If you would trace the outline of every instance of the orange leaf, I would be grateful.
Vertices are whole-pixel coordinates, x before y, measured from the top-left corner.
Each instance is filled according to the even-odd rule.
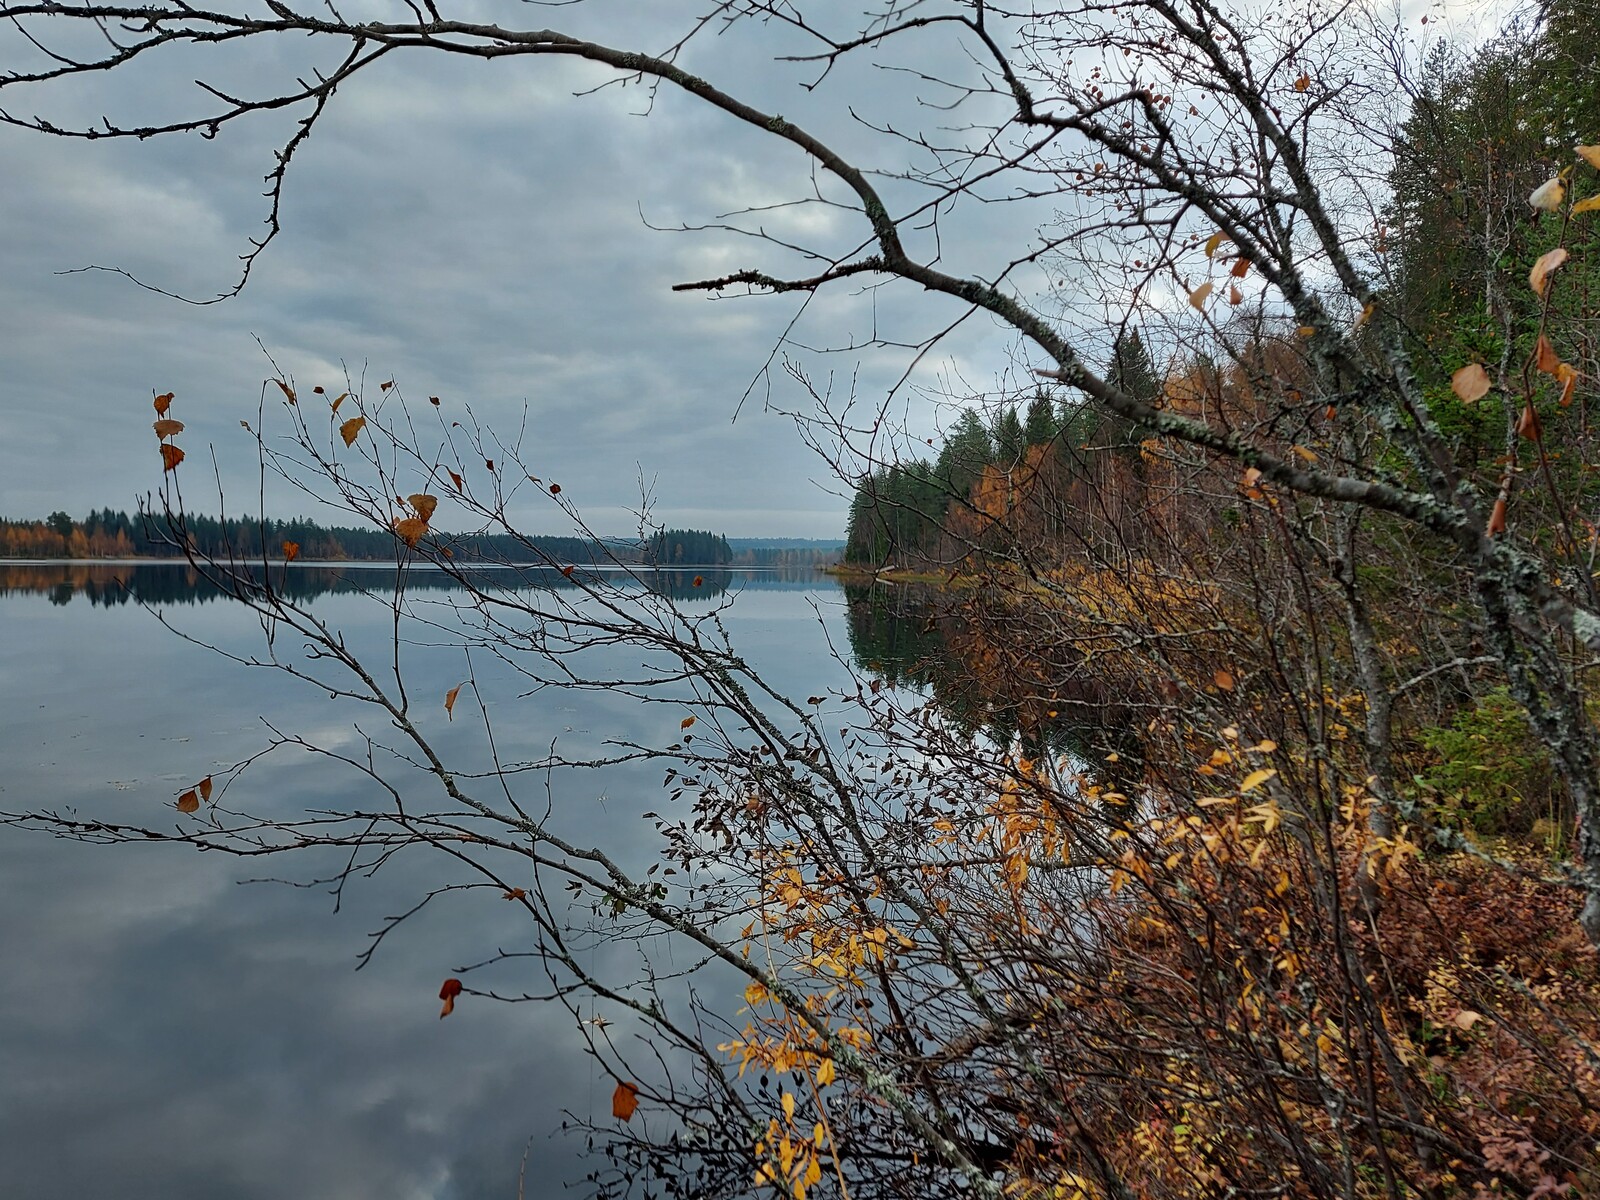
[[[184,813],[193,813],[199,808],[200,802],[198,794],[193,788],[182,793],[176,803],[177,810]]]
[[[638,1090],[636,1085],[630,1082],[620,1082],[614,1091],[612,1099],[612,1111],[614,1116],[629,1122],[637,1107]]]
[[[285,396],[288,403],[292,405],[296,403],[296,395],[292,388],[284,381],[280,379],[273,380],[281,390]]]
[[[460,995],[463,989],[459,979],[452,977],[446,979],[440,989],[439,996],[443,1003],[440,1015],[440,1020],[449,1015],[453,1012],[455,998]]]
[[[1544,296],[1549,275],[1563,264],[1569,257],[1568,251],[1562,247],[1557,247],[1540,256],[1530,271],[1529,282],[1531,288],[1540,298]]]
[[[560,569],[564,577],[571,578],[575,571],[575,566],[570,564]]]
[[[1530,402],[1525,407],[1518,419],[1514,429],[1515,433],[1526,440],[1538,441],[1542,434],[1542,426],[1536,410]]]
[[[415,548],[422,538],[429,531],[427,522],[414,518],[398,519],[394,524],[394,532],[410,547]]]
[[[1230,285],[1227,298],[1228,302],[1231,306],[1236,306],[1243,302],[1244,297],[1239,288],[1235,285]]]
[[[430,521],[438,503],[437,498],[429,494],[412,494],[408,498],[418,517],[425,522]]]
[[[357,416],[342,423],[339,431],[347,447],[351,447],[366,424],[364,418]]]
[[[1486,530],[1486,535],[1492,538],[1505,531],[1507,520],[1507,502],[1502,496],[1496,500]]]
[[[153,422],[153,427],[159,438],[165,438],[182,432],[185,427],[183,423],[175,419],[163,418]]]
[[[210,775],[201,780],[197,786],[200,797],[204,801],[209,802],[213,791],[213,781]]]
[[[453,721],[453,707],[457,699],[459,693],[464,684],[458,684],[447,692],[444,705],[449,718]]]
[[[1214,674],[1213,681],[1218,688],[1224,691],[1232,691],[1235,686],[1234,677],[1226,669],[1218,669]]]
[[[165,416],[174,398],[174,393],[170,392],[154,396],[154,406],[158,416]]]
[[[1474,363],[1462,367],[1453,373],[1451,380],[1452,391],[1465,403],[1474,403],[1489,392],[1491,384],[1488,374],[1480,364]]]
[[[1233,278],[1240,279],[1244,278],[1248,272],[1250,265],[1249,260],[1241,256],[1234,263],[1231,269],[1230,273]]]
[[[1544,373],[1555,374],[1562,362],[1545,335],[1540,334],[1538,338],[1535,363],[1536,369]]]
[[[298,556],[300,551],[300,545],[296,542],[287,540],[282,543],[282,547],[284,558],[286,563],[294,561]]]
[[[160,447],[165,471],[172,471],[182,462],[185,456],[184,451],[171,443],[162,443]]]
[[[457,491],[462,491],[464,482],[461,476],[452,470],[447,470],[448,475]]]
[[[696,575],[692,581],[692,586],[698,588],[702,586],[704,581],[702,576]]]
[[[1311,83],[1311,80],[1308,74],[1304,73],[1294,81],[1294,90],[1298,93],[1303,93],[1307,91]]]
[[[336,415],[339,408],[346,398],[347,400],[349,393],[342,393],[331,402],[331,412]]]
[[[1558,371],[1558,376],[1563,380],[1563,388],[1559,402],[1561,407],[1566,408],[1572,404],[1573,392],[1579,373],[1567,364],[1561,364],[1562,370]]]
[[[696,722],[696,717],[691,715],[683,719],[680,723],[680,730],[686,730],[692,727]]]
[[[526,897],[526,890],[520,887],[514,887],[503,893],[503,899],[510,901],[520,901]]]

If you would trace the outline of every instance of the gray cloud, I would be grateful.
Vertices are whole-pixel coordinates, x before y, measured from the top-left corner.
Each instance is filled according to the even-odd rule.
[[[712,525],[733,534],[837,535],[844,505],[830,471],[763,402],[803,408],[809,401],[781,375],[730,420],[799,306],[793,298],[723,299],[672,293],[671,284],[749,265],[804,271],[797,256],[725,232],[667,233],[646,226],[702,225],[733,209],[807,196],[813,185],[805,156],[680,94],[614,86],[580,98],[571,94],[608,78],[594,67],[546,60],[490,63],[398,54],[343,90],[297,159],[284,204],[285,235],[263,256],[244,296],[204,310],[149,295],[114,275],[54,273],[91,263],[120,266],[160,286],[201,297],[223,289],[264,212],[259,183],[288,119],[273,115],[218,137],[84,144],[0,129],[7,184],[0,198],[0,344],[7,400],[0,408],[0,511],[18,515],[126,504],[158,479],[147,402],[151,389],[177,391],[189,449],[214,442],[227,480],[249,481],[252,456],[237,420],[251,415],[268,366],[253,337],[302,382],[333,382],[341,364],[398,379],[411,397],[439,395],[502,427],[530,413],[533,453],[598,528],[627,528],[637,467],[655,480],[659,519]],[[817,127],[873,164],[897,169],[912,151],[852,121],[847,105],[910,115],[916,88],[861,63],[814,95],[798,86],[813,68],[773,62],[773,30],[749,26],[693,44],[685,61],[755,102]],[[284,43],[214,61],[188,53],[163,70],[50,91],[46,111],[61,120],[105,111],[141,120],[191,110],[197,73],[255,92],[318,59],[316,49]],[[794,336],[804,346],[851,346],[873,333],[921,337],[955,313],[902,286],[870,291],[842,286],[814,304]],[[690,10],[670,5],[609,4],[552,11],[613,40],[661,47]],[[766,213],[750,224],[839,253],[863,235],[860,219],[815,205]],[[851,378],[863,396],[879,395],[897,376],[906,355],[851,352],[814,359],[809,370]],[[984,378],[1008,340],[985,321],[960,332],[922,375],[953,362]],[[946,221],[945,261],[977,263],[992,256],[994,213],[979,222]],[[1004,237],[1029,229],[1027,213],[1001,212]],[[952,47],[931,37],[920,48],[936,60]],[[900,204],[916,193],[886,182]],[[519,513],[537,527],[554,514]]]

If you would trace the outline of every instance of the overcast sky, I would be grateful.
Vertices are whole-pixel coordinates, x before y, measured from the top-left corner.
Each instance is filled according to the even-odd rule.
[[[676,93],[662,92],[648,116],[640,87],[572,95],[609,77],[605,71],[544,58],[488,63],[417,54],[394,57],[346,86],[294,163],[284,203],[284,229],[240,298],[204,309],[147,293],[114,274],[60,273],[92,264],[121,267],[160,287],[204,298],[227,288],[266,211],[260,182],[290,119],[275,114],[231,127],[213,142],[186,135],[141,142],[69,141],[0,128],[0,516],[127,507],[158,482],[151,391],[174,391],[190,457],[187,502],[202,509],[205,447],[214,444],[235,510],[253,494],[253,449],[238,420],[253,417],[269,364],[257,340],[301,385],[341,386],[344,367],[373,383],[393,377],[413,402],[434,394],[504,429],[528,419],[528,460],[605,532],[630,529],[642,475],[653,484],[657,519],[743,535],[839,536],[844,503],[832,472],[777,409],[813,410],[815,402],[780,370],[759,378],[801,303],[793,297],[712,298],[671,292],[672,283],[748,266],[794,270],[798,259],[747,239],[650,229],[709,222],[737,208],[805,197],[812,186],[804,155]],[[799,86],[815,69],[772,60],[798,43],[752,26],[694,42],[685,63],[764,108],[807,123],[871,165],[896,170],[908,160],[903,142],[869,132],[849,112],[908,118],[927,87],[862,60],[810,95]],[[194,77],[249,95],[339,54],[298,41],[218,56],[176,53],[149,68],[4,101],[17,112],[137,123],[186,111],[198,101]],[[852,345],[877,332],[922,337],[959,312],[901,285],[877,293],[845,284],[815,302],[786,347],[821,386],[873,408],[905,365],[907,354],[808,353],[804,347]],[[631,47],[662,50],[704,6],[595,0],[575,9],[484,3],[455,10],[533,27],[547,22]],[[921,365],[916,382],[946,392],[991,388],[1007,369],[1011,338],[983,320],[962,329]],[[988,266],[1032,238],[1039,213],[1003,206],[948,223],[946,260]],[[762,214],[765,231],[838,250],[860,240],[860,216],[816,205]],[[916,389],[906,389],[895,417],[932,434],[939,414]],[[917,49],[923,61],[963,70],[951,38],[933,33]],[[562,532],[561,514],[535,506],[519,514],[535,531]],[[0,50],[22,54],[14,36]]]

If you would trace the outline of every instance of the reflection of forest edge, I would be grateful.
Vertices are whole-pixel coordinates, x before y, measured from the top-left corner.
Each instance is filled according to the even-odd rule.
[[[65,605],[81,594],[93,607],[113,607],[132,602],[149,605],[198,604],[227,598],[227,594],[186,563],[0,563],[0,595],[43,594],[55,605]],[[575,589],[588,580],[603,579],[624,585],[635,579],[653,592],[684,602],[707,601],[737,589],[798,590],[816,586],[823,577],[813,568],[662,570],[594,573],[579,567],[570,578],[554,568],[534,567],[469,568],[462,573],[488,587],[516,590]],[[325,594],[358,593],[393,594],[402,574],[402,568],[341,563],[274,565],[269,568],[269,583],[283,598],[307,602]],[[403,568],[405,587],[410,592],[448,592],[462,587],[449,573],[429,567]],[[253,579],[260,579],[260,565],[240,569]]]

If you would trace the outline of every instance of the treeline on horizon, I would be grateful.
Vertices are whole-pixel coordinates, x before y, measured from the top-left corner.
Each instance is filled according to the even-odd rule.
[[[455,559],[471,562],[523,562],[545,560],[559,563],[682,566],[819,566],[835,560],[836,550],[787,546],[761,547],[741,538],[742,548],[736,553],[723,536],[702,530],[669,529],[659,531],[645,542],[546,535],[473,534],[441,537]],[[190,552],[201,558],[284,558],[286,543],[296,547],[293,557],[306,561],[393,561],[406,550],[403,542],[388,529],[321,525],[308,519],[219,518],[185,514],[182,533]],[[185,552],[173,530],[162,520],[149,520],[108,508],[91,512],[80,521],[59,510],[42,520],[0,518],[0,559],[181,558]]]

